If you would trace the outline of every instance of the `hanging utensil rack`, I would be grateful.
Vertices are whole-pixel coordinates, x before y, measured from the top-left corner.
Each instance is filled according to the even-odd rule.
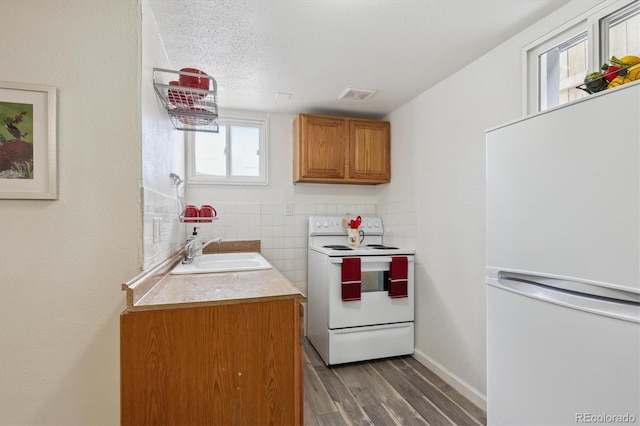
[[[207,75],[159,68],[153,68],[153,84],[155,92],[165,108],[173,125],[177,130],[190,131],[197,131],[218,133],[218,113],[217,84],[215,79]],[[181,75],[209,79],[209,89],[175,85],[169,83],[179,81]]]

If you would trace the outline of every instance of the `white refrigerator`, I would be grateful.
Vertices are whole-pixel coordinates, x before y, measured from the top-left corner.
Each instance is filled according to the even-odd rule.
[[[487,240],[487,416],[489,425],[640,424],[640,82],[636,82],[492,129],[486,132]]]

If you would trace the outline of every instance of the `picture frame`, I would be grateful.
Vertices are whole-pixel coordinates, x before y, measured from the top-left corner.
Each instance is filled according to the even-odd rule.
[[[52,86],[4,82],[0,82],[0,199],[58,199],[57,170],[56,88]]]

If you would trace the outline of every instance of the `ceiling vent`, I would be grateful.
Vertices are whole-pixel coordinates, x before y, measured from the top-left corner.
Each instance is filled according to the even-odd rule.
[[[357,101],[361,102],[366,100],[375,94],[376,90],[361,89],[355,88],[347,88],[338,98],[341,99]]]

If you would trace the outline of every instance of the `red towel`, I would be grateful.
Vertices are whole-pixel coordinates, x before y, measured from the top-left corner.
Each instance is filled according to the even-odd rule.
[[[408,261],[407,257],[392,257],[392,261],[390,267],[390,274],[389,297],[394,298],[401,298],[408,297]]]
[[[361,300],[361,262],[360,258],[353,258],[345,257],[342,261],[342,301],[352,301]]]

